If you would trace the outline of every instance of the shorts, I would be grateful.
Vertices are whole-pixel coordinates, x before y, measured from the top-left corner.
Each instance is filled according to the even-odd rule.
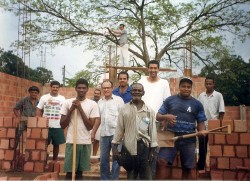
[[[64,130],[61,128],[49,128],[48,135],[48,144],[50,144],[52,142],[53,145],[56,146],[60,145],[61,144],[65,143]]]
[[[167,160],[169,166],[172,166],[173,163],[175,158],[178,151],[180,152],[181,165],[185,168],[192,169],[195,167],[195,155],[196,143],[194,142],[185,142],[185,140],[180,140],[175,142],[175,147],[161,147],[159,151],[158,158],[162,158],[166,160]]]
[[[90,169],[90,162],[91,148],[91,144],[77,144],[76,147],[76,172],[79,171],[89,171]],[[73,154],[73,144],[66,143],[65,153],[64,168],[65,172],[72,172]]]

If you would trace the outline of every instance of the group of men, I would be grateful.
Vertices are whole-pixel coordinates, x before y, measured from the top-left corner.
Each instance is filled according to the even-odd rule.
[[[137,179],[149,180],[154,179],[167,179],[170,174],[171,168],[177,152],[179,151],[182,165],[182,175],[183,179],[191,179],[191,171],[195,166],[195,160],[196,138],[185,139],[176,141],[174,147],[158,147],[157,138],[157,131],[156,120],[162,123],[161,129],[176,136],[193,133],[198,129],[200,156],[197,164],[198,170],[203,170],[205,166],[207,147],[206,125],[208,119],[223,119],[224,109],[224,103],[222,95],[214,90],[215,83],[213,78],[209,77],[205,79],[206,92],[202,93],[197,100],[191,96],[193,82],[190,78],[186,77],[181,78],[179,84],[179,94],[170,96],[169,82],[158,77],[159,67],[159,61],[152,60],[147,65],[149,75],[134,83],[130,87],[128,83],[129,77],[128,73],[123,71],[118,74],[119,87],[114,89],[112,81],[108,80],[103,81],[100,89],[95,89],[93,100],[87,98],[86,95],[89,89],[88,81],[84,79],[80,79],[76,82],[75,89],[77,94],[76,98],[66,99],[57,93],[61,85],[55,81],[51,82],[51,92],[41,97],[39,103],[30,96],[29,100],[30,108],[20,106],[26,101],[21,100],[14,109],[15,115],[20,110],[28,109],[32,114],[23,116],[43,116],[48,118],[49,122],[49,143],[52,142],[53,146],[53,160],[57,160],[59,148],[59,144],[65,143],[63,129],[68,128],[66,140],[64,167],[66,173],[66,179],[71,179],[72,175],[72,168],[74,124],[74,112],[77,111],[76,162],[76,179],[82,179],[82,172],[90,169],[90,164],[91,144],[93,144],[93,154],[96,155],[100,140],[100,172],[101,180],[118,180],[120,168],[120,147],[125,147],[131,155],[131,162],[132,168],[127,171],[127,178],[132,180]],[[110,171],[110,153],[112,150],[112,168]],[[39,94],[39,89],[34,90],[34,85],[28,92],[35,91]],[[157,151],[158,153],[157,159],[154,159],[153,154]]]

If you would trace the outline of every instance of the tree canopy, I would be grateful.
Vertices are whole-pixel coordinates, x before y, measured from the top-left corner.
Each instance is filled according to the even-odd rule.
[[[205,67],[201,70],[200,76],[204,76],[211,75],[215,77],[216,86],[216,90],[222,93],[224,98],[225,104],[228,106],[236,106],[244,104],[245,105],[249,106],[250,104],[250,59],[248,63],[246,63],[240,56],[232,55],[230,56],[226,56],[219,61],[215,64],[213,65],[209,65]]]
[[[5,51],[2,49],[0,49],[0,72],[2,72],[19,77],[24,78],[44,84],[50,82],[48,81],[53,80],[53,75],[52,71],[46,69],[41,67],[37,67],[36,69],[32,69],[25,65],[21,58],[15,55],[14,55],[12,51]]]
[[[250,5],[250,0],[182,0],[178,1],[164,0],[52,0],[7,0],[4,4],[6,9],[22,14],[24,9],[32,15],[31,21],[24,22],[23,26],[26,27],[25,33],[27,34],[26,46],[35,47],[44,44],[56,45],[71,42],[73,45],[87,43],[89,49],[103,50],[107,50],[106,46],[110,43],[118,45],[117,38],[112,35],[106,36],[103,33],[107,27],[113,28],[121,22],[125,24],[129,35],[130,52],[133,58],[141,59],[145,65],[152,59],[173,63],[180,67],[180,61],[184,60],[179,56],[185,49],[192,52],[193,61],[203,62],[206,65],[213,62],[223,54],[227,54],[230,49],[229,42],[223,41],[231,34],[243,41],[250,35],[250,15],[249,11],[246,7]],[[189,40],[192,40],[192,49],[186,45]],[[21,11],[18,11],[18,3],[20,3]],[[25,45],[20,43],[19,45]]]

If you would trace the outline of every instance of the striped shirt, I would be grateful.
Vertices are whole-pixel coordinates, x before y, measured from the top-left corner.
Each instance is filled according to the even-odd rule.
[[[137,155],[137,141],[142,139],[144,143],[148,146],[152,147],[156,147],[157,145],[157,134],[155,120],[155,114],[153,110],[151,108],[144,104],[142,108],[138,111],[137,108],[131,101],[123,106],[119,113],[118,121],[115,134],[112,143],[119,144],[124,136],[124,142],[126,147],[132,156],[133,155]],[[146,122],[147,124],[144,123]]]

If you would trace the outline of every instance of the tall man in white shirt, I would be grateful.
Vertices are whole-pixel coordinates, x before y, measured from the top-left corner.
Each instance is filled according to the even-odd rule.
[[[101,86],[104,97],[99,100],[98,103],[101,119],[101,128],[100,149],[100,168],[101,180],[118,180],[119,178],[119,166],[117,161],[113,159],[112,166],[112,170],[110,173],[110,160],[111,142],[115,133],[117,123],[118,119],[118,113],[120,109],[124,104],[124,102],[122,98],[118,96],[116,96],[112,94],[113,84],[111,81],[107,80],[103,82]]]
[[[61,107],[64,101],[65,101],[65,97],[61,95],[57,94],[60,88],[60,83],[57,81],[52,81],[50,84],[50,93],[42,96],[40,99],[39,103],[37,106],[36,112],[36,116],[42,116],[48,119],[49,123],[48,142],[48,144],[52,143],[53,147],[53,161],[57,161],[58,157],[59,149],[59,145],[65,143],[64,131],[61,129],[60,122],[61,115],[60,113]]]
[[[209,76],[207,76],[205,80],[205,83],[206,91],[201,93],[198,98],[198,99],[202,104],[204,108],[205,114],[207,118],[207,121],[205,121],[206,129],[208,129],[208,120],[214,119],[223,120],[225,110],[224,101],[222,94],[214,90],[215,86],[215,82],[213,77]],[[207,150],[208,136],[204,137],[200,137],[199,140],[199,159],[197,165],[198,170],[204,170],[206,161]]]
[[[142,84],[144,88],[145,93],[142,99],[145,103],[145,104],[149,106],[154,110],[155,114],[155,116],[158,112],[158,111],[163,103],[163,102],[167,97],[171,96],[170,89],[168,81],[159,77],[158,78],[158,74],[160,66],[159,61],[154,60],[150,60],[148,64],[148,70],[149,76],[140,79],[140,80],[137,82]],[[155,177],[156,167],[156,158],[152,163],[152,175],[153,179]],[[165,121],[164,121],[160,124],[164,125],[161,127],[165,127]]]

